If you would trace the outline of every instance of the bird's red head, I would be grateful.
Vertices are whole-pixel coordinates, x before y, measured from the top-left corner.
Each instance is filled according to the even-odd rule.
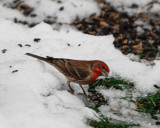
[[[101,61],[99,61],[102,66],[102,68],[106,69],[108,73],[109,71],[110,73],[110,70],[108,66],[108,65]]]
[[[102,71],[101,75],[107,77],[108,77],[108,75],[110,71],[109,67],[107,66],[108,65],[101,61],[98,62],[100,63],[102,67]]]

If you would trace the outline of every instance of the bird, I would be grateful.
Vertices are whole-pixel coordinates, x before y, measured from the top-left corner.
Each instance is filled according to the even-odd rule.
[[[103,61],[97,60],[78,60],[62,58],[56,58],[48,56],[44,57],[38,56],[30,53],[26,53],[26,55],[36,58],[45,62],[46,62],[54,67],[65,76],[67,80],[67,84],[70,90],[68,91],[73,94],[74,92],[74,91],[70,85],[71,82],[79,84],[85,96],[87,97],[87,95],[85,91],[82,86],[82,85],[91,84],[100,76],[108,77],[110,70],[107,64],[106,65]]]

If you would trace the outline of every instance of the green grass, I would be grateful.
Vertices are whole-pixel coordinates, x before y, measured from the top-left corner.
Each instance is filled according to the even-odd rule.
[[[139,58],[140,60],[146,57],[148,57],[148,53],[144,54],[145,53],[141,53],[140,55],[139,53]]]
[[[88,107],[95,111],[100,115],[99,120],[99,121],[88,119],[86,120],[89,122],[87,122],[89,126],[93,127],[94,128],[131,128],[133,126],[139,126],[139,124],[135,124],[124,122],[125,121],[116,120],[112,121],[114,120],[110,120],[106,117],[104,117],[104,116],[97,107]]]
[[[157,93],[150,95],[149,95],[145,97],[141,97],[137,98],[137,101],[138,111],[151,114],[152,115],[158,113],[160,114],[160,92],[157,92]]]
[[[150,52],[145,52],[145,54],[143,50],[143,52],[139,54],[139,62],[141,59],[145,59],[149,60],[151,51],[153,52],[151,53],[155,52],[156,53],[160,53],[160,50],[153,45],[151,44],[149,44],[150,46],[149,50],[150,48]],[[156,55],[155,57],[152,58],[155,59],[156,59]],[[154,65],[153,64],[153,66],[154,66]]]
[[[128,128],[132,126],[140,126],[136,124],[130,124],[125,122],[115,123],[109,121],[108,118],[104,117],[103,117],[99,120],[101,121],[92,120],[88,120],[88,122],[91,127],[98,128]]]
[[[99,107],[94,107],[90,106],[89,108],[90,108],[96,112],[97,112],[97,113],[101,111],[97,108]]]
[[[112,78],[100,79],[96,80],[95,82],[89,85],[89,92],[95,96],[96,92],[97,94],[96,87],[104,87],[104,89],[108,89],[113,88],[121,90],[126,92],[126,97],[121,97],[121,99],[128,100],[133,100],[132,97],[132,92],[136,90],[134,87],[134,83],[131,82],[120,78],[116,78],[110,77]],[[137,107],[138,107],[137,111],[151,114],[152,116],[157,113],[159,113],[160,115],[160,91],[150,95],[149,95],[145,97],[139,97],[135,100],[133,101],[136,102]],[[100,116],[100,120],[99,121],[88,119],[88,125],[89,125],[94,128],[129,128],[133,126],[140,126],[136,124],[131,124],[126,122],[120,121],[113,121],[104,116],[96,106],[100,106],[101,105],[96,105],[93,107],[89,107],[92,109],[97,112]]]
[[[89,89],[88,89],[90,100],[91,98],[93,102],[94,101],[96,107],[100,107],[99,106],[107,104],[108,100],[108,99],[103,97],[103,95],[99,93],[96,89],[98,89],[95,87],[102,87],[104,89],[108,89],[112,88],[126,91],[126,95],[127,95],[126,97],[122,97],[122,99],[128,99],[128,100],[132,99],[132,92],[134,88],[134,83],[131,82],[123,79],[121,78],[117,78],[112,77],[104,79],[99,79],[97,80],[93,83],[89,85]]]
[[[134,87],[134,84],[131,82],[120,78],[116,78],[110,77],[112,78],[100,79],[96,80],[95,82],[89,85],[89,90],[87,91],[91,92],[96,90],[94,89],[99,86],[102,86],[106,88],[106,89],[110,89],[112,87],[116,89],[125,90],[125,89],[129,89]]]

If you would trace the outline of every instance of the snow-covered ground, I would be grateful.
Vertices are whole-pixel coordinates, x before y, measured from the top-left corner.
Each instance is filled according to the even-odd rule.
[[[82,1],[76,0],[31,0],[23,1],[23,4],[28,5],[30,5],[31,8],[35,8],[34,9],[32,13],[38,15],[35,17],[27,17],[23,15],[22,16],[23,11],[19,9],[20,10],[14,9],[15,10],[8,8],[10,7],[14,7],[16,6],[16,2],[13,2],[13,0],[1,0],[0,7],[0,16],[4,18],[11,19],[17,18],[20,20],[24,20],[29,22],[30,23],[35,22],[39,22],[43,21],[46,17],[52,17],[52,20],[63,23],[70,23],[77,18],[77,17],[82,18],[86,17],[94,13],[97,14],[101,13],[100,12],[96,2],[92,0],[80,0]],[[60,8],[62,8],[64,9],[60,11]],[[62,2],[57,2],[60,1]]]
[[[137,14],[141,12],[159,12],[160,10],[160,0],[106,0],[106,2],[108,2],[115,7],[120,11],[124,11],[129,13],[131,15]],[[151,4],[152,3],[154,4]]]
[[[84,34],[72,29],[71,27],[63,28],[59,31],[55,30],[49,25],[43,22],[32,28],[17,24],[12,21],[15,17],[22,20],[26,20],[30,22],[38,21],[41,22],[46,16],[55,15],[58,22],[71,23],[77,16],[83,18],[95,13],[99,14],[99,8],[95,1],[89,0],[63,0],[61,5],[53,0],[29,0],[25,2],[35,8],[36,14],[40,14],[35,19],[23,16],[19,11],[8,8],[3,4],[8,2],[10,0],[2,0],[0,3],[0,50],[7,49],[5,53],[0,52],[0,128],[76,128],[81,128],[90,127],[86,124],[87,118],[92,118],[96,119],[97,115],[94,111],[85,106],[84,102],[78,96],[70,94],[67,90],[68,89],[65,77],[54,68],[51,66],[45,63],[25,55],[28,52],[42,56],[46,56],[46,55],[55,57],[75,59],[88,60],[94,60],[98,59],[107,63],[111,71],[109,76],[119,76],[125,79],[135,82],[137,89],[145,94],[147,92],[155,92],[154,84],[160,85],[160,61],[154,61],[155,66],[148,66],[144,63],[142,63],[131,61],[129,57],[124,55],[114,47],[113,43],[114,39],[112,35],[104,36],[95,36]],[[82,91],[76,84],[72,83],[72,85],[77,93]],[[102,90],[102,94],[110,94],[111,98],[115,90],[110,90],[110,92],[106,92]],[[142,120],[142,126],[146,126],[150,127],[152,125]],[[108,110],[105,105],[100,108],[104,113]],[[35,42],[33,38],[41,38],[40,42]],[[118,96],[124,95],[122,92],[118,92],[114,94]],[[59,11],[60,6],[64,6],[64,11]],[[132,104],[131,105],[134,109],[136,107]],[[117,103],[112,102],[113,107],[114,105]],[[127,113],[125,117],[130,116]],[[127,105],[124,100],[123,104]],[[18,44],[22,44],[21,48]],[[113,117],[110,113],[109,117]],[[124,112],[128,113],[124,110]]]

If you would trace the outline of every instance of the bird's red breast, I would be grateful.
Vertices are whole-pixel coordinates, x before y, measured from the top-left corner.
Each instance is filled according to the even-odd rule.
[[[93,76],[92,80],[88,83],[90,84],[94,82],[100,75],[100,73],[98,72],[93,72]]]

